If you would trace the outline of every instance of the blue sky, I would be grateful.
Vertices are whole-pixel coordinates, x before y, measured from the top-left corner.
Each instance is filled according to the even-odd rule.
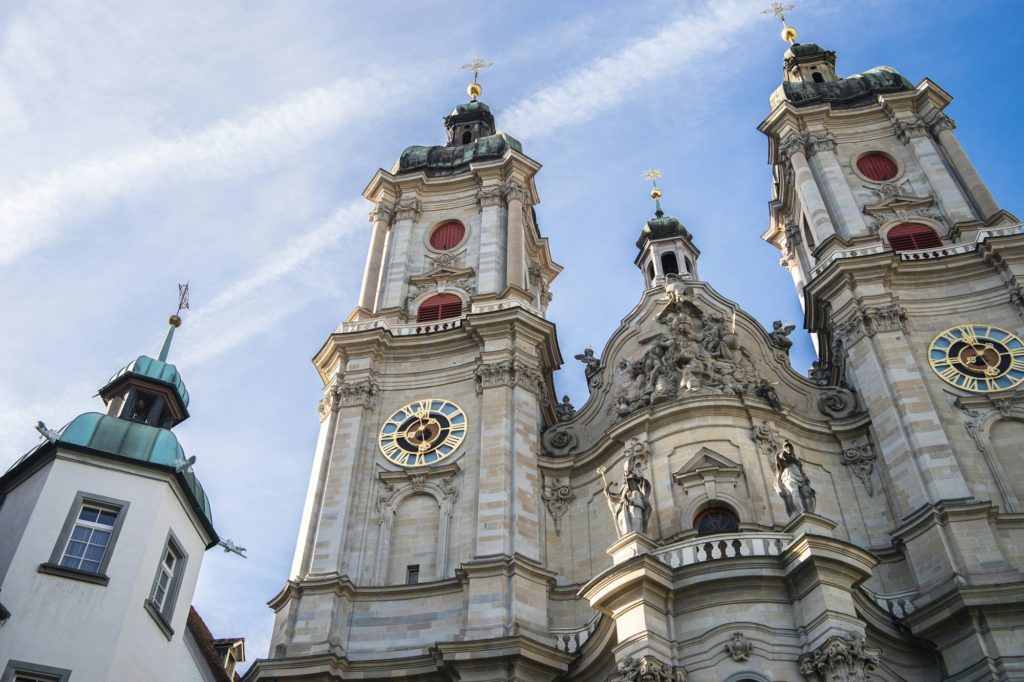
[[[176,282],[191,280],[194,301],[170,353],[192,393],[192,418],[176,429],[210,495],[218,530],[249,549],[248,561],[213,550],[206,557],[195,604],[217,636],[245,635],[250,658],[265,656],[273,615],[265,605],[287,578],[318,426],[315,409],[322,387],[309,359],[355,303],[370,230],[360,192],[378,167],[389,168],[406,145],[443,143],[442,116],[463,100],[467,76],[458,67],[480,53],[496,64],[480,77],[499,127],[522,140],[525,153],[540,161],[538,218],[556,260],[563,265],[550,310],[566,358],[592,343],[599,350],[642,291],[633,242],[652,209],[642,172],[651,166],[663,170],[664,207],[694,232],[702,277],[761,321],[802,319],[790,278],[778,264],[778,252],[758,239],[766,225],[770,180],[766,140],[755,130],[781,77],[780,25],[759,13],[765,2],[398,2],[6,1],[0,5],[0,284],[5,299],[0,356],[0,470],[37,443],[36,420],[59,427],[81,412],[101,408],[95,392],[111,374],[140,353],[156,354],[176,299]],[[838,72],[849,75],[884,63],[916,82],[927,76],[956,97],[948,111],[959,124],[957,134],[1004,209],[1024,215],[1020,192],[1022,3],[964,1],[804,2],[790,16],[802,39],[838,51]],[[583,403],[582,366],[571,360],[556,376],[557,390]],[[802,372],[812,360],[809,340],[800,334],[792,362]]]

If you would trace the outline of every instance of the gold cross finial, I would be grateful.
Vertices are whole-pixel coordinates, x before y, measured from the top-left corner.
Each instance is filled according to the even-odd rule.
[[[478,77],[481,70],[491,67],[493,63],[478,56],[469,63],[462,65],[461,69],[473,71],[474,81],[468,86],[467,91],[474,102],[482,92],[482,88],[478,82]]]
[[[178,283],[179,303],[176,315],[185,309],[189,309],[189,283],[187,282],[183,284]]]
[[[783,3],[776,0],[770,6],[761,12],[765,15],[772,15],[779,19],[783,25],[783,29],[781,35],[784,40],[792,44],[795,43],[795,39],[797,35],[796,29],[786,24],[786,13],[794,9],[795,5],[791,3]]]

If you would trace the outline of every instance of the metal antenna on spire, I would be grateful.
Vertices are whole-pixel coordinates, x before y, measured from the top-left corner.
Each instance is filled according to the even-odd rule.
[[[781,35],[782,39],[794,45],[797,34],[796,29],[790,26],[786,22],[786,13],[796,8],[793,3],[783,3],[776,0],[767,8],[761,12],[765,15],[772,15],[779,19],[783,25],[783,29]]]
[[[189,309],[189,282],[183,284],[179,283],[178,287],[179,301],[177,311],[168,319],[169,328],[158,358],[162,363],[166,361],[173,336],[174,330],[181,325],[182,321],[180,315],[181,310]]]
[[[644,177],[652,182],[652,188],[650,192],[650,197],[656,202],[656,217],[661,218],[664,214],[660,205],[660,199],[663,195],[662,191],[657,187],[656,180],[662,176],[662,172],[658,169],[649,169],[644,172]]]
[[[467,91],[474,102],[482,92],[482,88],[478,82],[479,72],[494,65],[493,63],[478,56],[468,63],[461,66],[462,70],[469,70],[473,72],[474,79],[472,83],[468,86]]]

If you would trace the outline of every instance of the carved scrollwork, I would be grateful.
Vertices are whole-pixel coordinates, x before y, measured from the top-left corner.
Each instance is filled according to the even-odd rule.
[[[519,386],[535,392],[544,399],[546,399],[546,383],[538,370],[520,361],[514,360],[503,360],[493,363],[481,363],[476,370],[477,392],[481,394],[484,389],[500,386]]]
[[[902,142],[907,143],[914,138],[928,135],[929,129],[928,125],[919,117],[915,115],[912,119],[898,119],[893,122],[894,128],[898,136]]]
[[[819,412],[833,419],[844,418],[850,416],[856,412],[857,408],[856,399],[851,391],[844,388],[836,387],[823,392],[819,398],[818,403]]]
[[[834,339],[839,339],[845,347],[849,347],[865,336],[871,337],[880,332],[901,331],[905,330],[906,311],[896,303],[882,306],[858,307],[850,317],[841,322],[835,322],[831,325]]]
[[[687,674],[682,667],[672,668],[649,654],[638,659],[628,655],[619,663],[616,672],[609,678],[615,682],[687,682]]]
[[[553,478],[545,481],[545,486],[542,492],[542,497],[553,520],[556,535],[560,536],[562,519],[570,509],[573,502],[576,498],[567,478]]]
[[[529,203],[530,195],[528,188],[524,185],[514,180],[509,180],[503,185],[502,190],[507,202],[518,201],[525,205]]]
[[[549,456],[556,457],[561,457],[569,455],[576,447],[578,443],[577,436],[569,426],[564,427],[556,427],[546,430],[541,437],[541,441],[544,453]]]
[[[801,673],[809,677],[813,676],[821,680],[831,682],[867,682],[878,665],[879,657],[878,652],[866,649],[864,638],[858,635],[835,635],[826,640],[822,645],[812,652],[802,655],[799,660]]]
[[[484,186],[479,189],[477,195],[478,202],[481,208],[500,206],[504,203],[504,194],[501,187],[497,186]]]
[[[372,222],[383,222],[390,227],[395,216],[395,206],[379,200],[369,214],[369,220]]]
[[[405,198],[401,198],[396,205],[395,210],[395,219],[399,221],[406,220],[415,220],[419,217],[421,209],[421,202],[417,197],[413,196]]]
[[[370,410],[375,406],[379,391],[379,386],[375,381],[368,379],[362,381],[349,383],[343,382],[336,383],[327,389],[323,398],[318,405],[317,410],[321,420],[325,420],[331,411],[336,411],[342,407],[358,405]]]
[[[806,139],[806,147],[811,154],[828,151],[834,151],[836,144],[834,137],[831,133],[827,133],[820,135],[808,135]]]
[[[868,495],[873,497],[873,487],[872,478],[876,456],[870,443],[845,449],[842,453],[842,464],[850,468],[853,473],[863,484]]]

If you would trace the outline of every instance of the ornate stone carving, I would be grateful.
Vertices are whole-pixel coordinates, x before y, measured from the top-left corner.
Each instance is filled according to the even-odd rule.
[[[827,386],[830,381],[830,370],[827,364],[825,364],[817,360],[812,362],[812,366],[808,370],[807,375],[809,379],[819,386]]]
[[[919,117],[915,115],[912,119],[900,119],[894,120],[894,129],[902,142],[907,143],[913,138],[925,136],[928,134],[928,125]]]
[[[396,205],[395,210],[395,219],[399,221],[406,220],[415,220],[419,217],[421,209],[421,205],[420,201],[416,196],[405,198],[401,198]]]
[[[436,254],[427,253],[426,257],[431,267],[449,268],[458,266],[458,259],[462,252],[447,252]]]
[[[938,137],[941,132],[948,130],[953,130],[956,126],[955,121],[945,114],[940,112],[937,112],[927,119],[927,123],[931,132],[934,136]]]
[[[652,490],[651,482],[642,475],[649,456],[649,447],[634,438],[632,444],[626,449],[627,457],[623,464],[623,480],[618,485],[618,490],[614,490],[615,482],[608,482],[604,476],[606,469],[602,466],[597,469],[602,478],[606,500],[614,518],[617,534],[620,538],[630,533],[647,533],[649,521],[653,510],[650,497]]]
[[[644,656],[638,659],[628,655],[619,663],[617,671],[613,677],[617,678],[617,682],[687,682],[687,677],[685,670],[681,667],[671,668],[653,656]]]
[[[836,144],[834,137],[831,133],[827,133],[820,135],[808,135],[806,139],[806,147],[811,154],[815,154],[819,152],[830,151],[834,151]]]
[[[504,203],[504,195],[500,186],[484,186],[479,189],[477,193],[477,200],[481,208],[500,206]]]
[[[752,437],[759,452],[763,456],[774,462],[775,457],[782,447],[782,440],[773,422],[764,422],[760,425],[755,425],[752,429]]]
[[[772,408],[777,411],[782,411],[784,408],[773,385],[766,379],[762,378],[755,388],[755,395],[766,400]]]
[[[846,349],[864,336],[871,337],[880,332],[897,331],[904,331],[906,314],[903,308],[897,304],[890,304],[884,306],[860,307],[847,319],[841,322],[832,323],[833,339],[839,339]]]
[[[592,348],[588,347],[580,354],[576,354],[574,357],[585,365],[584,371],[586,380],[591,388],[596,388],[600,386],[600,378],[599,373],[603,366],[602,361],[595,354]]]
[[[528,188],[524,185],[514,180],[509,180],[503,185],[502,190],[507,202],[518,201],[525,205],[529,203],[530,195]]]
[[[564,395],[561,402],[555,406],[555,412],[557,417],[560,422],[570,421],[574,416],[576,411],[574,407],[571,403],[568,395]]]
[[[863,484],[868,495],[873,497],[873,488],[872,477],[876,456],[870,443],[845,449],[842,453],[842,464],[850,468],[853,473]]]
[[[785,440],[770,462],[775,475],[775,487],[779,495],[783,499],[787,514],[793,516],[802,512],[814,513],[816,494],[810,484],[809,478],[805,474],[802,463],[795,453],[792,445],[789,441]]]
[[[1001,417],[1005,418],[1010,416],[1011,411],[1013,407],[1013,400],[1009,398],[998,398],[991,401],[998,411]]]
[[[358,405],[371,410],[376,404],[377,397],[379,393],[379,386],[373,380],[365,380],[354,383],[344,383],[339,385],[336,389],[338,394],[339,406],[349,406]]]
[[[791,134],[783,140],[779,146],[779,150],[780,156],[788,162],[795,153],[805,154],[806,146],[805,140],[802,136],[795,134]]]
[[[573,502],[576,498],[569,483],[567,478],[553,478],[545,481],[545,486],[542,491],[542,497],[553,520],[556,535],[561,535],[561,520],[570,509]]]
[[[395,206],[382,202],[377,202],[369,214],[369,221],[374,222],[383,221],[389,226],[391,225],[395,215]]]
[[[418,493],[423,491],[425,487],[426,483],[426,477],[421,474],[415,474],[410,477],[410,486],[413,491]]]
[[[831,682],[866,682],[870,680],[871,674],[877,667],[879,657],[877,653],[866,649],[864,638],[858,635],[836,635],[831,637],[814,651],[801,656],[799,660],[801,673],[808,677],[815,676],[821,680]]]
[[[508,360],[504,360],[494,363],[482,363],[476,368],[475,376],[477,383],[477,392],[481,393],[484,389],[499,386],[520,386],[536,392],[543,397],[545,392],[543,389],[546,384],[538,371],[520,361]]]
[[[821,413],[833,419],[844,418],[850,416],[856,412],[857,407],[855,398],[853,394],[850,390],[839,387],[835,387],[823,392],[818,401],[818,408]]]
[[[734,661],[740,662],[748,660],[752,651],[752,643],[744,638],[743,632],[733,632],[731,640],[724,645],[726,650]]]
[[[541,435],[541,441],[544,453],[549,456],[558,457],[567,456],[576,446],[578,441],[576,435],[570,427],[555,427],[547,430]]]
[[[780,320],[773,321],[773,330],[767,334],[772,345],[788,354],[793,345],[793,341],[789,337],[791,333],[795,330],[795,325],[791,324],[785,324]]]

